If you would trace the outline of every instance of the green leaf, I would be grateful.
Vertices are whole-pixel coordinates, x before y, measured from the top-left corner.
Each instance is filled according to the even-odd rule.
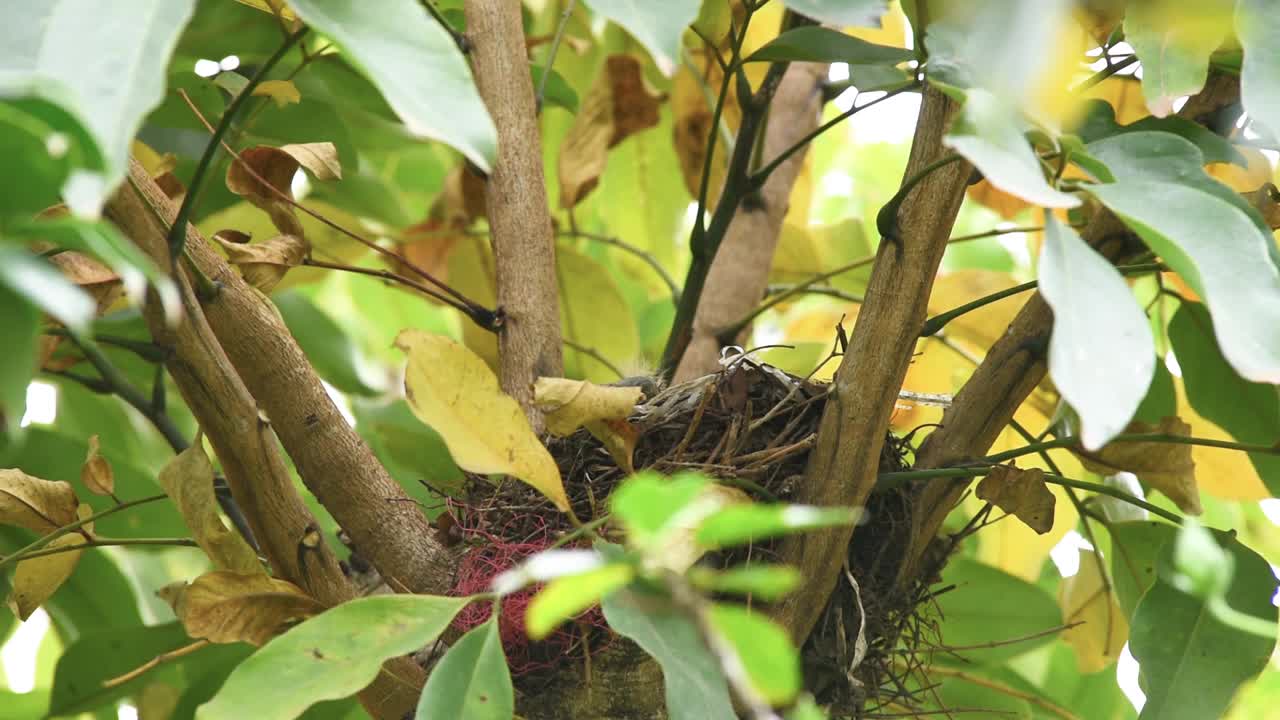
[[[372,682],[384,660],[415,651],[437,638],[470,599],[421,595],[385,595],[358,599],[336,607],[306,621],[266,644],[233,671],[217,695],[196,712],[200,720],[236,719],[249,716],[266,720],[294,718],[313,703],[350,696]]]
[[[765,601],[774,601],[788,594],[798,586],[802,579],[800,572],[791,566],[754,564],[737,566],[723,571],[717,571],[701,567],[690,568],[689,578],[700,589],[710,592],[750,595]]]
[[[75,331],[84,332],[96,310],[94,301],[83,291],[74,285],[48,263],[35,257],[24,249],[0,244],[0,288],[6,288]]]
[[[997,664],[1052,641],[1052,635],[1029,637],[1050,630],[1062,624],[1061,612],[1055,599],[1039,587],[1014,576],[966,557],[957,557],[949,561],[943,573],[944,582],[958,587],[936,597],[942,618],[941,631],[943,640],[948,646],[967,648],[959,653],[964,659],[983,664]],[[969,648],[975,646],[1017,639],[1023,640],[993,647]]]
[[[0,327],[4,327],[6,347],[4,354],[0,358],[0,430],[11,432],[16,431],[26,408],[26,391],[36,367],[36,354],[40,332],[40,312],[25,299],[5,287],[0,287]]]
[[[434,720],[438,718],[456,718],[468,720],[510,720],[514,712],[514,692],[499,633],[497,618],[493,616],[487,622],[470,630],[451,647],[431,672],[418,704],[415,717],[419,720]]]
[[[812,697],[806,694],[800,699],[786,715],[786,720],[827,720],[828,716],[817,704]]]
[[[849,64],[849,83],[860,92],[887,91],[896,89],[909,84],[914,80],[907,71],[895,66],[880,64]]]
[[[658,661],[663,671],[667,710],[671,720],[732,720],[736,718],[726,682],[717,662],[706,648],[692,622],[677,612],[663,599],[631,590],[623,590],[603,598],[602,607],[607,621],[613,630],[635,642]]]
[[[1163,361],[1157,361],[1151,383],[1145,396],[1134,415],[1134,420],[1140,421],[1156,426],[1163,417],[1177,415],[1177,400],[1175,386],[1172,375]]]
[[[611,494],[610,503],[613,514],[626,528],[629,541],[643,547],[658,543],[664,535],[672,530],[678,516],[696,501],[708,485],[708,480],[694,473],[682,473],[666,479],[651,471],[645,471],[633,476]]]
[[[443,440],[436,432],[416,418],[403,399],[397,399],[390,403],[377,402],[354,396],[352,405],[357,431],[368,443],[393,476],[411,496],[426,505],[434,504],[440,499],[431,492],[455,493],[461,490],[464,476],[451,457]]]
[[[497,132],[475,86],[465,60],[447,31],[432,19],[417,2],[383,2],[375,13],[362,4],[340,0],[295,0],[289,4],[305,22],[331,38],[357,68],[361,68],[413,133],[421,137],[438,139],[454,147],[487,173],[496,157]]]
[[[1243,65],[1241,71],[1241,97],[1246,111],[1252,120],[1266,127],[1273,134],[1280,135],[1280,54],[1276,53],[1276,40],[1280,35],[1280,14],[1269,0],[1238,0],[1235,17],[1236,35],[1244,51]]]
[[[10,226],[9,231],[15,236],[30,241],[42,240],[54,243],[59,248],[81,252],[98,258],[119,275],[125,291],[136,305],[141,305],[145,299],[144,293],[147,283],[156,290],[168,316],[176,320],[181,311],[180,300],[177,288],[170,277],[147,255],[110,223],[99,221],[87,221],[72,217],[65,217],[17,223]]]
[[[784,32],[750,55],[744,62],[776,61],[844,62],[858,65],[896,64],[914,58],[914,53],[909,50],[875,44],[830,28],[815,26],[805,26]]]
[[[1218,545],[1211,534],[1193,518],[1188,518],[1179,529],[1173,546],[1172,565],[1175,572],[1170,579],[1175,587],[1181,591],[1203,599],[1222,596],[1230,585],[1234,569],[1233,558]]]
[[[1177,528],[1164,522],[1150,521],[1114,522],[1110,527],[1113,548],[1110,553],[1111,575],[1117,599],[1127,618],[1131,617],[1141,598],[1157,579],[1157,562],[1161,549],[1176,537]]]
[[[698,15],[700,3],[687,0],[584,0],[593,12],[621,26],[648,50],[659,70],[666,76],[671,76],[675,71],[680,52],[680,43],[684,31]]]
[[[735,504],[717,511],[708,517],[699,525],[696,536],[698,544],[709,549],[719,548],[742,544],[775,536],[829,527],[854,524],[859,514],[852,508],[821,508],[812,506],[780,504]]]
[[[74,140],[37,116],[14,103],[0,102],[0,156],[10,159],[10,163],[23,169],[23,173],[6,173],[0,177],[0,218],[7,216],[28,216],[57,203],[60,190],[75,160],[87,153],[75,144]]]
[[[149,627],[142,626],[94,630],[83,635],[68,646],[58,661],[53,681],[49,711],[50,716],[71,715],[91,710],[118,698],[128,696],[139,690],[147,681],[157,679],[155,674],[149,674],[112,688],[103,688],[103,682],[128,672],[164,653],[180,648],[192,642],[178,621]],[[174,664],[165,664],[157,674],[172,679],[174,675]]]
[[[1180,136],[1197,147],[1203,155],[1202,162],[1219,163],[1234,163],[1244,168],[1248,161],[1233,144],[1225,138],[1212,132],[1204,126],[1187,119],[1174,115],[1161,118],[1146,116],[1127,125],[1120,125],[1116,122],[1114,108],[1104,100],[1090,99],[1085,101],[1080,113],[1082,120],[1074,131],[1085,143],[1092,143],[1101,139],[1131,132],[1165,132]]]
[[[1197,413],[1222,428],[1242,443],[1270,445],[1280,436],[1280,399],[1275,386],[1247,381],[1234,371],[1223,356],[1215,339],[1214,323],[1203,305],[1198,303],[1183,303],[1174,314],[1168,326],[1169,339],[1182,371],[1188,400]],[[1280,495],[1280,456],[1264,453],[1249,453],[1249,457],[1260,477],[1273,494]]]
[[[758,611],[754,612],[742,606],[716,603],[710,609],[710,624],[733,648],[741,662],[752,687],[771,705],[781,705],[791,702],[801,688],[800,657],[785,629]]]
[[[578,95],[561,74],[553,68],[546,82],[544,100],[549,106],[558,106],[576,115],[579,105],[579,99]],[[541,85],[544,67],[540,65],[531,64],[532,79],[535,89]]]
[[[7,49],[0,63],[0,94],[8,97],[37,96],[65,106],[86,125],[106,160],[106,182],[94,188],[87,201],[95,210],[126,173],[130,145],[146,114],[160,102],[164,93],[167,61],[195,7],[195,0],[122,0],[105,6],[93,0],[53,0],[48,2],[20,3],[10,8],[0,29],[0,45]]]
[[[1038,269],[1040,292],[1053,311],[1054,318],[1048,364],[1056,387],[1081,417],[1084,448],[1096,451],[1126,428],[1146,394],[1155,369],[1155,346],[1147,320],[1126,282],[1114,266],[1086,244],[1076,231],[1045,213],[1046,231]]]
[[[1259,637],[1220,621],[1211,608],[1213,602],[1182,591],[1172,584],[1175,543],[1166,543],[1160,553],[1158,578],[1138,604],[1130,625],[1130,648],[1141,667],[1148,699],[1140,717],[1164,720],[1188,720],[1222,716],[1238,687],[1265,667],[1274,646],[1277,610],[1271,601],[1277,582],[1265,560],[1224,533],[1218,533],[1215,540],[1233,559],[1236,569],[1224,599],[1233,610],[1271,625],[1270,637]]]
[[[1169,2],[1136,3],[1125,13],[1124,26],[1125,38],[1133,47],[1142,65],[1142,88],[1147,104],[1153,115],[1161,117],[1171,114],[1176,98],[1197,93],[1204,86],[1211,53],[1222,43],[1228,29],[1231,5],[1230,0],[1205,0],[1196,4],[1184,0]]]
[[[867,27],[877,25],[881,17],[887,11],[887,0],[784,0],[784,4],[793,11],[819,21],[824,24]]]
[[[16,720],[42,718],[46,716],[50,697],[49,689],[34,689],[28,692],[18,693],[6,690],[0,691],[0,706]]]
[[[386,373],[379,374],[371,362],[338,325],[300,293],[287,290],[272,297],[288,328],[322,378],[344,393],[370,396],[384,393],[388,386]]]
[[[629,583],[636,573],[630,564],[613,563],[584,573],[566,576],[552,580],[533,598],[528,607],[525,619],[525,623],[529,636],[536,641],[543,638],[562,622],[579,614],[597,603],[600,598]]]
[[[1005,107],[995,96],[986,91],[975,89],[968,93],[961,115],[944,142],[974,164],[995,187],[1033,203],[1047,207],[1070,208],[1078,206],[1080,201],[1077,197],[1053,189],[1044,178],[1040,163],[1009,108]]]
[[[1280,325],[1280,269],[1271,258],[1269,247],[1275,240],[1260,231],[1248,215],[1226,201],[1193,187],[1160,180],[1121,180],[1113,184],[1090,186],[1089,190],[1129,225],[1205,300],[1214,316],[1217,341],[1229,363],[1246,379],[1274,384],[1280,382],[1280,335],[1273,330]]]

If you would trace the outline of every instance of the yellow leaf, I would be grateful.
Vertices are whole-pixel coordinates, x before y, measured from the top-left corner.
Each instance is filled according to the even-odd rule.
[[[1265,499],[1272,496],[1247,454],[1236,450],[1196,445],[1191,448],[1191,455],[1197,470],[1197,481],[1202,491],[1223,500],[1254,501]],[[1178,414],[1190,427],[1189,435],[1233,442],[1236,440],[1215,424],[1196,413],[1187,400],[1182,378],[1175,378]]]
[[[545,411],[548,431],[560,437],[567,437],[583,426],[603,444],[621,468],[628,473],[634,472],[632,456],[639,432],[626,420],[644,395],[640,387],[601,386],[585,381],[540,377],[534,385],[535,402]]]
[[[570,247],[557,248],[557,275],[561,289],[561,325],[564,338],[581,346],[595,350],[617,367],[641,356],[639,333],[631,307],[609,273],[597,261]],[[618,379],[613,370],[588,355],[566,347],[564,355],[567,374],[583,377],[594,382],[606,382]]]
[[[400,332],[394,344],[409,356],[405,380],[406,398],[415,415],[441,435],[458,467],[477,473],[502,473],[521,479],[551,499],[560,510],[568,511],[569,504],[556,463],[534,433],[517,402],[500,391],[497,379],[481,358],[463,346],[445,337],[411,329]]]
[[[632,134],[658,124],[659,95],[647,87],[638,59],[621,54],[608,57],[601,72],[583,101],[582,106],[561,146],[559,159],[560,203],[562,208],[573,208],[597,185],[606,163],[608,150]]]
[[[905,48],[907,34],[906,17],[901,8],[901,4],[895,0],[881,17],[879,27],[870,28],[862,27],[850,27],[842,29],[845,33],[862,39],[869,42],[892,47]]]
[[[1248,147],[1236,147],[1246,159],[1248,167],[1242,168],[1233,163],[1210,163],[1204,168],[1208,174],[1238,192],[1247,193],[1256,190],[1272,179],[1272,165],[1259,149]]]
[[[953,309],[974,300],[1011,287],[1016,284],[1011,276],[1005,273],[982,270],[962,270],[941,275],[934,284],[928,304],[930,316]],[[1002,299],[960,316],[947,324],[944,333],[954,339],[962,340],[979,352],[984,352],[1003,334],[1026,300],[1026,295]]]
[[[1075,649],[1079,671],[1083,674],[1095,673],[1108,667],[1117,660],[1128,637],[1127,621],[1113,593],[1109,591],[1100,567],[1102,561],[1096,551],[1079,550],[1079,571],[1071,577],[1063,580],[1059,589],[1059,602],[1066,623],[1082,623],[1063,632],[1063,639]]]
[[[197,543],[217,568],[243,573],[263,573],[263,569],[255,553],[241,536],[226,527],[218,514],[217,503],[213,488],[214,475],[212,466],[200,443],[196,443],[169,461],[159,474],[159,484],[174,503]]]
[[[283,107],[290,104],[298,104],[301,99],[300,93],[295,84],[289,80],[266,80],[261,82],[254,89],[252,95],[269,97],[274,101],[277,107]]]
[[[769,274],[769,281],[780,283],[795,283],[804,281],[817,274],[830,269],[815,231],[807,225],[785,223],[783,227],[774,254]]]
[[[71,485],[62,481],[49,481],[29,475],[17,469],[0,469],[0,524],[17,526],[39,533],[45,534],[76,521],[79,502]]]
[[[183,695],[183,691],[167,683],[161,682],[153,682],[144,686],[136,698],[138,710],[138,720],[167,720],[172,717]]]
[[[673,79],[670,102],[673,115],[673,140],[686,188],[694,198],[698,197],[707,154],[710,132],[721,133],[721,129],[712,126],[714,105],[723,76],[714,58],[706,49],[699,46],[689,50],[693,63],[681,63]],[[717,198],[723,181],[729,156],[722,136],[718,135],[710,168],[711,172],[708,184],[708,199]],[[741,111],[737,102],[735,87],[731,84],[723,108],[720,122],[731,131],[735,131],[740,121]],[[750,28],[757,26],[754,20]]]
[[[12,580],[12,591],[6,603],[23,622],[60,587],[73,572],[83,550],[72,550],[19,561]],[[52,549],[84,545],[87,539],[78,532],[71,532],[49,542],[44,548]]]
[[[1196,515],[1202,512],[1197,486],[1191,446],[1186,444],[1147,442],[1112,442],[1095,452],[1075,451],[1085,468],[1099,475],[1112,475],[1120,471],[1132,472],[1146,483],[1164,494],[1186,513]],[[1126,433],[1146,433],[1150,432],[1186,436],[1190,435],[1190,425],[1176,417],[1164,417],[1155,429],[1141,422],[1130,423]]]
[[[284,0],[236,0],[241,4],[275,15],[291,22],[296,20],[296,15]]]
[[[160,154],[148,145],[138,140],[134,140],[131,144],[131,153],[143,166],[150,177],[156,178],[175,169],[177,162],[176,154],[170,153]]]
[[[261,574],[243,574],[226,571],[216,571],[202,575],[189,584],[178,584],[165,587],[162,597],[168,602],[191,637],[217,643],[248,642],[258,647],[297,623],[323,611],[324,606],[291,583]]]
[[[81,469],[81,479],[87,489],[96,494],[110,496],[114,491],[114,477],[112,468],[108,460],[100,454],[99,439],[98,434],[89,437],[87,455]]]
[[[1046,486],[1042,470],[1035,468],[1023,469],[1011,466],[997,466],[978,483],[976,494],[978,498],[986,501],[1015,516],[1037,533],[1042,535],[1050,531],[1054,524],[1055,497]]]
[[[1117,75],[1109,78],[1089,89],[1083,94],[1087,98],[1102,99],[1112,106],[1117,124],[1127,125],[1149,115],[1142,93],[1140,81],[1132,76],[1121,76]]]

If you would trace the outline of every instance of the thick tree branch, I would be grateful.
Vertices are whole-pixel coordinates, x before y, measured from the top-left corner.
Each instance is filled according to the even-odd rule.
[[[537,107],[525,49],[520,0],[466,0],[465,11],[475,82],[498,131],[498,156],[486,183],[486,197],[494,252],[498,304],[504,319],[499,331],[501,389],[519,401],[536,430],[542,429],[541,413],[533,406],[532,386],[537,377],[563,375],[563,355],[552,227],[544,180]]]
[[[322,602],[334,606],[355,596],[355,592],[338,565],[335,555],[324,543],[303,554],[297,549],[316,521],[298,495],[272,433],[291,420],[297,423],[290,437],[313,430],[288,411],[265,421],[239,370],[233,365],[201,308],[184,273],[178,273],[184,314],[177,327],[170,327],[156,297],[149,298],[145,313],[155,341],[173,350],[166,364],[182,395],[213,446],[233,496],[246,515],[254,533],[275,574],[298,585]],[[309,374],[318,387],[319,383],[274,310],[217,256],[194,228],[189,226],[185,244],[192,257],[226,285],[212,306],[227,336],[245,335],[235,344],[248,367],[244,375],[257,377],[259,385],[278,383],[274,390],[263,395],[277,399],[292,396],[299,405],[316,399],[288,375]],[[108,203],[105,214],[164,268],[168,264],[167,228],[156,217],[174,218],[176,210],[139,164],[131,160],[131,180]],[[383,672],[361,695],[362,704],[377,718],[398,719],[413,710],[417,691],[404,680],[421,685],[426,676],[413,662],[401,659],[387,663],[395,677]],[[335,493],[347,502],[369,503],[358,513],[392,517],[413,505],[408,502],[381,503],[363,487]],[[327,426],[319,421],[314,426],[321,443],[334,442],[337,450],[354,456],[337,464],[338,472],[347,472],[352,464],[371,461],[381,471],[372,455],[363,459],[319,430]],[[335,478],[330,470],[323,481],[355,486],[364,479],[356,475]],[[352,508],[327,505],[340,523]],[[305,469],[299,453],[293,456],[304,479],[314,476]],[[293,363],[292,373],[279,373],[281,363]],[[333,416],[338,412],[319,388]],[[327,461],[322,457],[305,464],[309,467]],[[271,322],[263,322],[262,314],[272,314]],[[350,430],[340,416],[335,422]],[[381,545],[369,542],[370,551]]]
[[[984,455],[1020,406],[1047,373],[1044,352],[1052,327],[1052,311],[1038,292],[1030,298],[958,394],[944,414],[940,427],[926,439],[918,452],[915,469],[943,468]],[[938,480],[923,485],[914,503],[911,540],[898,574],[900,583],[918,575],[925,550],[968,485],[966,480]],[[1109,260],[1120,264],[1146,249],[1112,212],[1100,209],[1081,233],[1083,238]],[[1221,110],[1238,102],[1239,79],[1217,74],[1211,76],[1205,88],[1186,103],[1179,115],[1206,124],[1213,124]]]
[[[922,179],[903,203],[899,217],[900,237],[896,242],[881,241],[862,307],[826,405],[798,501],[820,505],[863,506],[875,483],[888,421],[913,352],[935,276],[963,197],[971,166],[961,161],[945,164]],[[806,637],[827,601],[846,556],[852,527],[789,537],[781,546],[782,561],[798,566],[809,584],[800,592],[794,593],[779,607],[778,617],[796,639]],[[956,104],[935,88],[926,87],[904,180],[913,178],[924,168],[945,155],[942,139]]]
[[[221,356],[222,348],[250,393],[249,408],[262,407],[308,488],[351,536],[356,546],[385,577],[416,592],[443,592],[451,583],[454,570],[453,556],[438,540],[426,517],[389,475],[365,443],[344,420],[271,302],[242,279],[194,228],[189,228],[186,246],[197,267],[223,287],[202,311],[215,335],[190,352]],[[156,224],[148,204],[164,218],[174,217],[172,205],[139,164],[133,163],[130,171],[145,200],[134,193],[119,193],[108,208],[108,216],[154,257]]]
[[[743,203],[736,212],[712,263],[693,321],[692,336],[675,373],[674,381],[679,382],[716,371],[720,349],[719,333],[723,327],[742,317],[756,305],[764,292],[792,190],[803,166],[806,147],[802,147],[773,168],[760,190],[758,202]],[[821,89],[827,65],[794,63],[787,70],[771,105],[769,124],[765,131],[764,156],[770,158],[789,151],[817,127],[822,104]]]

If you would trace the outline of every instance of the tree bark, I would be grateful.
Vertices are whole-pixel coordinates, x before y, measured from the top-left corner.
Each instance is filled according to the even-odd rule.
[[[519,401],[536,432],[542,431],[542,415],[533,405],[533,384],[538,376],[563,376],[563,354],[552,227],[544,179],[538,113],[526,53],[519,0],[468,0],[464,6],[476,84],[498,131],[498,155],[486,185],[486,197],[495,261],[498,305],[505,317],[499,330],[500,378],[502,390]]]
[[[791,192],[801,171],[808,147],[793,155],[771,173],[760,192],[759,202],[743,203],[737,211],[715,256],[695,315],[691,339],[678,366],[673,381],[679,383],[717,370],[721,344],[718,336],[723,329],[748,314],[761,300],[764,294],[773,257],[788,209]],[[792,63],[786,72],[771,105],[763,155],[767,162],[794,145],[818,126],[822,104],[821,84],[826,74],[826,64]]]
[[[984,455],[1011,420],[1016,410],[1046,375],[1045,349],[1054,324],[1051,310],[1038,291],[1029,299],[945,411],[940,426],[920,447],[914,467],[918,469],[941,468]],[[968,486],[968,481],[934,480],[920,487],[914,506],[911,539],[898,574],[899,585],[918,575],[925,551]],[[1081,234],[1082,238],[1112,262],[1119,262],[1144,246],[1112,212],[1101,207]],[[1239,100],[1239,79],[1214,73],[1203,90],[1188,101],[1178,115],[1203,123],[1210,121],[1219,110]],[[1273,201],[1263,209],[1264,217],[1275,216]],[[1260,192],[1254,202],[1269,202],[1269,194]]]
[[[455,565],[454,554],[441,543],[423,512],[390,476],[365,443],[344,420],[271,302],[241,278],[192,226],[186,240],[187,251],[204,274],[222,285],[220,293],[202,309],[210,327],[245,385],[266,414],[307,487],[351,536],[355,546],[379,571],[394,589],[441,594],[451,586]],[[119,193],[108,213],[126,234],[148,250],[163,242],[166,232],[152,221],[150,212],[135,194]],[[139,164],[131,162],[130,175],[145,195],[145,201],[169,222],[176,215],[174,206]]]
[[[798,502],[822,505],[862,507],[875,483],[889,419],[915,347],[933,282],[964,194],[971,167],[964,161],[954,161],[932,171],[909,193],[899,212],[900,238],[895,242],[881,240],[864,301],[827,401]],[[853,527],[789,536],[781,545],[781,561],[798,567],[808,583],[780,604],[776,616],[799,642],[806,638],[824,607],[845,559]],[[956,104],[935,88],[926,85],[904,182],[946,154],[941,141]]]
[[[298,495],[287,468],[279,452],[272,426],[260,415],[257,404],[218,341],[194,295],[185,272],[175,278],[181,293],[184,315],[176,327],[170,327],[156,298],[151,296],[144,311],[155,342],[173,351],[165,365],[217,455],[233,496],[243,511],[275,576],[289,580],[326,605],[333,606],[351,599],[357,594],[338,565],[336,556],[324,542],[304,552],[299,551],[304,535],[317,523]],[[386,665],[396,678],[382,672],[359,698],[374,718],[398,720],[415,707],[417,694],[411,684],[425,682],[423,670],[408,659],[394,659]],[[167,230],[157,223],[147,206],[151,202],[126,185],[109,201],[105,213],[162,267],[168,267]],[[156,188],[141,167],[133,162],[130,171],[143,188]]]

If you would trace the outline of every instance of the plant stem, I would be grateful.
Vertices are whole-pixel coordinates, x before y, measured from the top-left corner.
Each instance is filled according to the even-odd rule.
[[[1115,75],[1120,71],[1135,63],[1138,59],[1136,55],[1130,55],[1117,63],[1110,64],[1082,82],[1077,87],[1072,90],[1073,93],[1081,93],[1104,81],[1108,78]]]
[[[880,210],[877,214],[876,221],[877,230],[882,238],[895,242],[899,241],[898,212],[906,197],[910,194],[911,190],[935,170],[953,162],[961,161],[963,157],[958,154],[951,154],[932,161],[913,176],[904,181],[900,188]]]
[[[72,342],[76,344],[88,360],[101,375],[103,380],[113,393],[144,415],[156,428],[175,452],[182,452],[190,443],[173,422],[163,408],[157,408],[135,387],[122,374],[110,361],[92,340],[72,337]]]
[[[275,66],[300,39],[309,31],[305,26],[287,37],[273,55],[269,57],[248,82],[241,92],[235,96],[221,117],[197,165],[185,196],[169,232],[168,243],[171,261],[176,269],[177,259],[182,253],[190,217],[204,180],[219,146],[244,102],[252,95],[253,91]]]
[[[750,177],[749,186],[753,191],[760,189],[771,173],[789,158],[819,136],[846,119],[859,112],[898,95],[904,92],[918,90],[921,84],[917,81],[900,88],[896,89],[862,106],[855,106],[826,122],[786,149],[761,169]]]
[[[199,547],[195,540],[188,538],[94,538],[83,543],[72,545],[66,545],[53,548],[46,547],[26,553],[20,560],[24,560],[94,547],[131,546],[160,546]]]
[[[984,464],[971,467],[960,467],[914,470],[882,473],[878,476],[877,489],[891,488],[905,482],[942,478],[971,478],[987,474],[995,465]],[[1176,514],[1128,494],[1122,490],[1101,484],[1067,478],[1056,474],[1045,473],[1043,477],[1046,482],[1072,488],[1082,489],[1109,496],[1147,510],[1176,524],[1182,524],[1182,518]]]
[[[443,16],[431,0],[422,0],[422,4],[428,12],[449,34],[461,53],[465,55],[470,52],[470,44],[465,35],[453,27]]]
[[[1163,433],[1134,433],[1117,435],[1108,443],[1141,442],[1195,445],[1276,455],[1280,455],[1280,445],[1255,445],[1215,439]],[[1076,449],[1080,448],[1080,439],[1076,437],[1067,437],[1030,444],[986,457],[983,462],[997,464],[1025,455],[1058,448]]]
[[[921,328],[920,337],[929,337],[940,331],[950,322],[963,315],[997,301],[1038,287],[1038,281],[1031,281],[984,296],[928,319]],[[1132,275],[1153,272],[1159,272],[1165,268],[1161,263],[1144,263],[1125,266],[1120,266],[1116,268],[1122,275]]]
[[[535,98],[536,106],[540,111],[543,105],[547,83],[566,28],[575,6],[575,0],[567,0],[566,6],[557,25],[538,86]]]
[[[301,264],[307,266],[375,277],[399,284],[430,297],[461,312],[478,325],[487,330],[496,331],[498,312],[479,306],[471,306],[449,297],[423,284],[389,270],[366,268],[317,260],[313,258],[305,258]]]
[[[43,547],[50,542],[87,524],[127,509],[144,504],[168,499],[167,495],[159,494],[117,504],[86,518],[80,519],[52,531],[11,554],[0,559],[0,568],[18,560]]]

